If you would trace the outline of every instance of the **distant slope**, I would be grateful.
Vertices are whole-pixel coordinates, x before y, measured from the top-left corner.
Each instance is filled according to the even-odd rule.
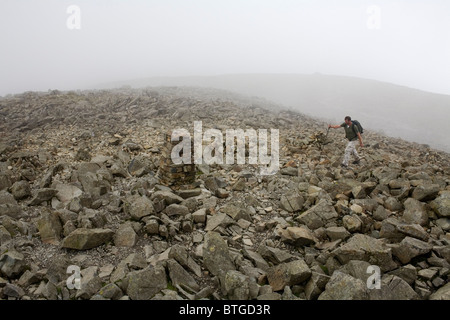
[[[237,74],[201,77],[159,77],[109,83],[97,86],[96,88],[111,88],[129,85],[136,88],[150,86],[193,86],[210,87],[227,90],[250,96],[256,96],[271,100],[306,114],[327,119],[334,123],[340,123],[347,114],[354,118],[360,120],[365,128],[379,131],[391,136],[430,145],[431,147],[450,152],[450,96],[432,93],[393,84],[372,80],[341,76],[317,74],[310,75],[294,74]]]

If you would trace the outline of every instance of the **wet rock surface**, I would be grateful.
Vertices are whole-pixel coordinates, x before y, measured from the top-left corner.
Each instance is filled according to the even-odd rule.
[[[41,299],[58,300],[81,299],[165,299],[259,299],[364,299],[381,300],[408,299],[449,299],[450,255],[450,158],[448,154],[422,145],[388,137],[369,131],[364,132],[365,147],[358,150],[364,159],[344,170],[340,165],[346,143],[340,130],[331,130],[325,138],[326,123],[286,109],[262,99],[250,98],[210,89],[166,87],[135,90],[125,88],[107,91],[31,92],[0,98],[0,299]],[[279,129],[279,170],[272,175],[260,175],[260,164],[196,164],[185,183],[167,183],[168,178],[184,177],[181,167],[167,166],[166,134],[177,127],[192,132],[194,121],[202,121],[203,130],[214,129],[224,132],[228,129]],[[67,280],[74,274],[70,266],[80,270],[80,288],[69,286]],[[378,266],[380,273],[379,289],[369,285],[375,270]],[[161,164],[177,171],[160,175]]]

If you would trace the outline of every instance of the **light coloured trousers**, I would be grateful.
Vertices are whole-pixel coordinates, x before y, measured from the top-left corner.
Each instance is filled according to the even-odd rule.
[[[356,157],[357,160],[360,160],[360,158],[356,150],[356,146],[359,142],[359,140],[355,140],[353,141],[349,141],[346,147],[344,157],[343,163],[346,167],[348,164],[349,159],[352,154]]]

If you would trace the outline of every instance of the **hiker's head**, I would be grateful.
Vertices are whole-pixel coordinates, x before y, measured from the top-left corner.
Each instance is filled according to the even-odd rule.
[[[344,118],[346,124],[350,126],[352,124],[351,119],[351,117],[350,116],[346,116],[345,119]]]

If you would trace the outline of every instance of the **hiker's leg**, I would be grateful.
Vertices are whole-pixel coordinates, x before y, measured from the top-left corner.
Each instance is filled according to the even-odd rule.
[[[344,155],[344,159],[342,163],[343,165],[348,166],[348,162],[351,154],[352,152],[353,145],[351,141],[349,141],[346,147]]]
[[[352,141],[352,145],[353,147],[352,152],[356,159],[359,160],[360,160],[360,156],[358,154],[356,149],[356,145],[359,141],[357,139],[356,141]]]

